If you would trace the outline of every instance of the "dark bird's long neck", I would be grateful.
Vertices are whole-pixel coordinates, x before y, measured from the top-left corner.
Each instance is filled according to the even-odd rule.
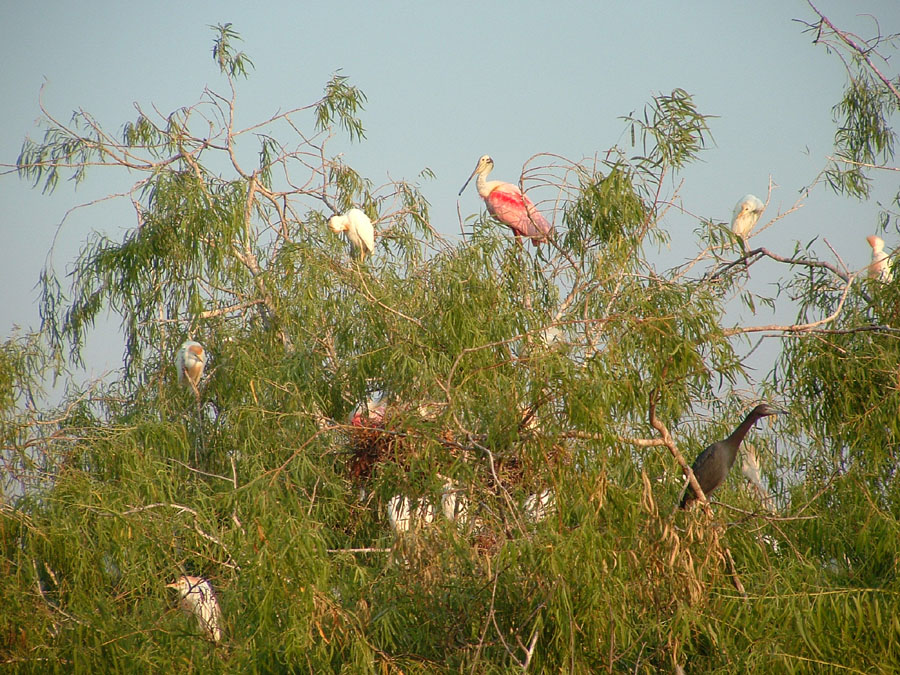
[[[755,411],[751,411],[751,412],[726,440],[726,442],[735,453],[746,435],[751,428],[759,418]]]

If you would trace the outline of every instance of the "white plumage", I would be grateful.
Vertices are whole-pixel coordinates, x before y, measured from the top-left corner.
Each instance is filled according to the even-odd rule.
[[[764,203],[758,198],[752,194],[746,194],[734,207],[731,225],[732,232],[740,238],[745,239],[759,219],[765,207]]]
[[[462,526],[466,525],[468,521],[468,498],[452,480],[446,479],[441,497],[441,506],[444,516],[450,521]]]
[[[742,458],[742,473],[746,480],[752,484],[758,491],[764,493],[764,489],[762,486],[758,461],[754,450],[746,441],[743,445]]]
[[[389,500],[387,507],[387,514],[391,527],[396,533],[407,532],[410,528],[411,521],[410,514],[410,504],[409,499],[401,495],[396,495]]]
[[[327,223],[329,227],[334,233],[344,232],[359,256],[360,260],[364,260],[367,254],[374,252],[374,228],[371,221],[364,212],[356,208],[351,208],[345,214],[332,216]]]
[[[749,443],[744,442],[741,453],[741,470],[744,477],[752,486],[757,493],[763,506],[769,511],[773,510],[772,503],[774,499],[762,484],[758,459],[754,449]]]
[[[890,282],[892,278],[891,262],[884,250],[885,243],[883,239],[875,235],[871,235],[867,237],[867,241],[872,248],[872,260],[868,269],[868,276],[883,282]]]
[[[192,340],[185,340],[177,351],[175,358],[175,362],[178,378],[180,384],[190,383],[194,389],[196,389],[202,376],[207,360],[207,355],[205,350],[201,344]]]
[[[556,503],[554,490],[546,488],[526,498],[523,504],[523,509],[526,516],[530,521],[536,523],[540,522],[549,516],[555,509]]]
[[[396,495],[389,500],[387,507],[388,517],[392,529],[398,534],[407,532],[414,527],[418,527],[433,522],[435,515],[435,508],[430,502],[423,498],[415,510],[410,499],[402,495]]]
[[[218,601],[212,586],[207,580],[193,576],[180,576],[176,582],[167,584],[167,588],[174,588],[178,590],[180,596],[179,607],[187,613],[195,615],[200,626],[208,636],[216,642],[220,641],[222,636],[221,625],[221,612]]]

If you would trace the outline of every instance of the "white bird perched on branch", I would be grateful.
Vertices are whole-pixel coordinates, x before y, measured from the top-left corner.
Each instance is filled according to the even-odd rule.
[[[359,256],[361,261],[365,260],[366,254],[374,252],[374,228],[370,219],[364,212],[356,208],[351,208],[345,214],[332,216],[327,223],[329,227],[334,233],[345,232],[348,239]]]
[[[461,526],[465,526],[468,521],[468,499],[459,486],[455,482],[450,479],[446,479],[443,488],[441,498],[441,505],[443,514],[449,521],[454,522]]]
[[[868,277],[884,282],[890,282],[892,279],[892,267],[891,262],[888,256],[884,251],[885,242],[882,238],[875,235],[871,235],[867,237],[867,241],[872,248],[872,260],[868,269]]]
[[[169,588],[176,588],[180,594],[179,607],[185,612],[195,615],[200,626],[212,640],[219,642],[222,636],[221,625],[221,612],[218,601],[212,586],[207,580],[193,576],[181,576],[173,583],[165,585]]]
[[[532,522],[536,523],[540,522],[549,516],[555,510],[556,504],[555,492],[551,488],[547,488],[535,494],[533,494],[526,498],[523,503],[523,510],[527,518]]]
[[[434,506],[424,498],[420,501],[418,507],[413,509],[410,499],[402,495],[396,495],[389,500],[387,507],[389,521],[392,528],[398,534],[406,532],[413,528],[433,522],[435,515]]]
[[[196,393],[198,385],[203,373],[207,360],[207,353],[201,344],[192,340],[185,340],[177,351],[175,358],[175,364],[178,376],[178,380],[180,384],[188,383]]]
[[[746,238],[759,219],[765,207],[764,203],[758,198],[752,194],[747,194],[734,206],[731,228],[733,233],[742,239]]]
[[[773,496],[766,490],[762,483],[758,459],[755,451],[749,443],[745,442],[742,449],[742,461],[741,470],[744,477],[753,487],[757,493],[763,506],[768,510],[772,511]]]

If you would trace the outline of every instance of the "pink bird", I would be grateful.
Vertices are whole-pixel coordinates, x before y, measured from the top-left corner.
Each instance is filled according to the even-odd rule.
[[[521,236],[527,237],[537,244],[548,240],[553,232],[553,228],[537,209],[531,200],[515,185],[500,181],[488,181],[487,177],[494,165],[491,156],[485,155],[479,159],[475,169],[460,190],[460,196],[473,177],[477,174],[477,189],[492,216],[511,229],[517,238]]]
[[[353,427],[372,427],[383,426],[387,405],[387,398],[383,389],[370,392],[366,402],[360,404],[350,413],[349,422]]]

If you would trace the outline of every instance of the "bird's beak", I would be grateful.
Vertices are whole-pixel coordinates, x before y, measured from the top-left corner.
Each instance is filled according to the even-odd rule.
[[[166,588],[178,588],[178,586],[177,582],[173,582],[173,583],[166,584]]]
[[[461,195],[472,179],[476,174],[480,165],[479,163],[470,175],[460,190],[457,196],[461,196]]]

